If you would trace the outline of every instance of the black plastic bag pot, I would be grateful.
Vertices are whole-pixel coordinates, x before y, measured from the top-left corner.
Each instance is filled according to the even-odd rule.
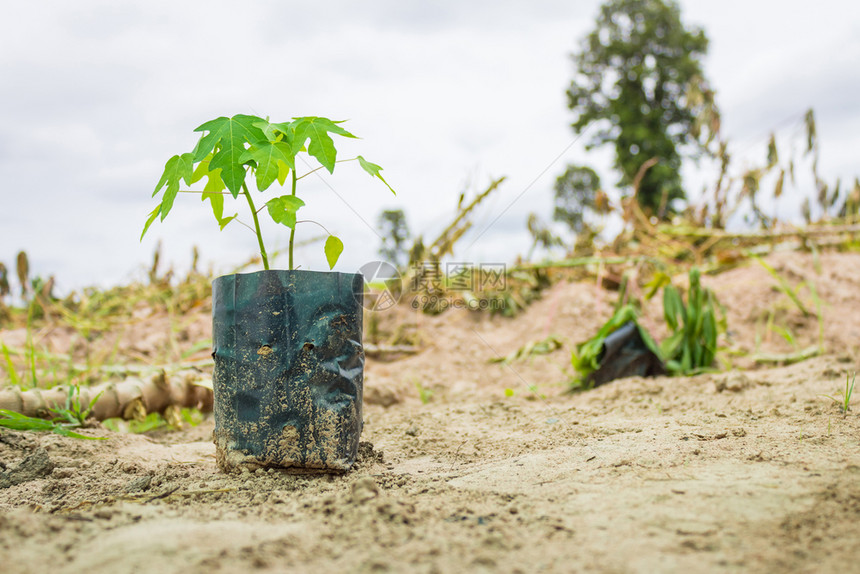
[[[665,375],[666,369],[661,359],[650,349],[643,339],[638,325],[634,321],[629,321],[605,337],[602,350],[598,359],[600,367],[589,375],[586,380],[595,387],[616,379],[634,376],[649,377]]]
[[[364,356],[362,344],[362,300],[363,280],[362,275],[330,272],[268,270],[254,273],[223,276],[213,280],[214,405],[216,458],[218,466],[225,471],[271,467],[303,472],[339,472],[349,470],[355,460],[362,426],[362,399]]]

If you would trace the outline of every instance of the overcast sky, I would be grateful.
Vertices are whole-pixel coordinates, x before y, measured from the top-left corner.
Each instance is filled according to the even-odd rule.
[[[457,260],[509,261],[529,248],[525,220],[530,211],[550,219],[553,181],[568,162],[606,164],[607,153],[588,158],[570,130],[565,91],[573,73],[569,55],[593,25],[598,1],[467,2],[448,0],[426,3],[394,1],[268,2],[183,1],[33,1],[6,3],[0,29],[0,259],[10,266],[19,249],[28,251],[34,273],[56,276],[60,293],[86,285],[110,285],[141,277],[159,238],[165,243],[167,259],[181,269],[189,265],[192,245],[199,245],[202,259],[224,273],[256,252],[256,240],[250,231],[235,224],[220,233],[210,211],[194,195],[180,195],[170,216],[138,241],[146,215],[157,203],[150,197],[168,157],[194,148],[196,126],[216,116],[250,113],[282,121],[305,114],[349,120],[345,127],[363,139],[342,142],[341,158],[360,154],[385,168],[383,174],[398,191],[397,198],[351,163],[339,164],[333,176],[301,180],[298,194],[307,202],[301,218],[316,219],[342,238],[347,246],[336,270],[353,271],[376,256],[379,240],[374,229],[380,209],[403,207],[413,231],[431,238],[451,219],[461,190],[481,191],[493,177],[509,177],[477,214],[475,230],[461,242]],[[851,180],[860,173],[860,74],[860,3],[834,0],[815,1],[681,1],[683,21],[704,28],[712,43],[704,66],[722,108],[724,133],[735,147],[738,168],[761,160],[768,132],[814,107],[822,146],[821,168],[828,180]],[[297,261],[306,269],[326,269],[321,243],[300,249]],[[287,228],[266,225],[269,251],[286,247]],[[319,234],[311,225],[298,226],[298,240]],[[687,178],[704,177],[689,166]]]

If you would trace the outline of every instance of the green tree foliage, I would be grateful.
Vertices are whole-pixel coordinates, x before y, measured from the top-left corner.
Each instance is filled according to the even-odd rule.
[[[588,167],[570,165],[566,170],[556,181],[554,188],[555,192],[553,219],[566,224],[575,234],[579,234],[585,230],[586,226],[584,215],[587,210],[595,210],[596,196],[600,190],[600,177],[594,170]]]
[[[399,267],[408,263],[409,258],[406,243],[411,236],[404,212],[401,208],[394,210],[384,210],[379,216],[377,225],[381,232],[382,238],[382,244],[379,250],[380,256],[385,260]]]
[[[539,245],[545,249],[550,249],[557,246],[559,247],[563,246],[562,240],[554,234],[550,228],[543,223],[535,213],[530,213],[527,219],[527,228],[532,238],[532,244],[526,256],[526,261],[530,261],[535,250]]]
[[[696,144],[701,131],[700,117],[706,108],[713,109],[713,95],[703,78],[701,60],[707,52],[708,41],[704,31],[695,27],[685,28],[680,17],[680,7],[672,0],[609,0],[601,6],[595,28],[583,41],[580,52],[572,56],[577,70],[567,94],[570,109],[577,115],[572,127],[578,135],[594,124],[596,130],[588,143],[589,148],[612,144],[615,152],[615,168],[621,172],[620,186],[632,186],[641,167],[650,158],[657,158],[657,163],[645,172],[638,189],[638,201],[646,212],[664,216],[672,211],[672,200],[685,198],[679,173],[684,145]]]

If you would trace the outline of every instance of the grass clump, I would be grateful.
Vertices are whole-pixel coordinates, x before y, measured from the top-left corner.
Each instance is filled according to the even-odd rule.
[[[853,393],[856,376],[856,371],[850,378],[850,385],[849,382],[849,376],[846,372],[846,381],[844,390],[840,390],[841,400],[829,395],[822,395],[826,398],[828,398],[836,403],[839,407],[843,415],[847,415],[847,413],[850,408],[850,403]]]
[[[671,285],[665,285],[663,295],[664,319],[672,333],[661,343],[660,348],[667,368],[672,374],[691,375],[710,369],[714,363],[717,351],[717,341],[720,324],[716,311],[719,306],[716,297],[711,290],[701,286],[700,271],[694,267],[689,273],[689,287],[686,304],[677,289]]]

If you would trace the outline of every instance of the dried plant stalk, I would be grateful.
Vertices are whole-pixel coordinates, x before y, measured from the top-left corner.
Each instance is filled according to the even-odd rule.
[[[89,405],[93,398],[102,393],[92,409],[92,416],[98,420],[118,417],[126,419],[140,418],[151,412],[163,413],[168,407],[184,407],[197,408],[203,412],[211,412],[213,403],[211,378],[192,369],[170,374],[161,371],[147,378],[132,377],[118,383],[106,383],[89,387],[81,387],[79,398],[82,405]],[[20,413],[26,416],[48,418],[52,417],[51,408],[64,407],[69,389],[63,385],[48,390],[34,389],[23,391],[13,388],[0,390],[0,408]]]

